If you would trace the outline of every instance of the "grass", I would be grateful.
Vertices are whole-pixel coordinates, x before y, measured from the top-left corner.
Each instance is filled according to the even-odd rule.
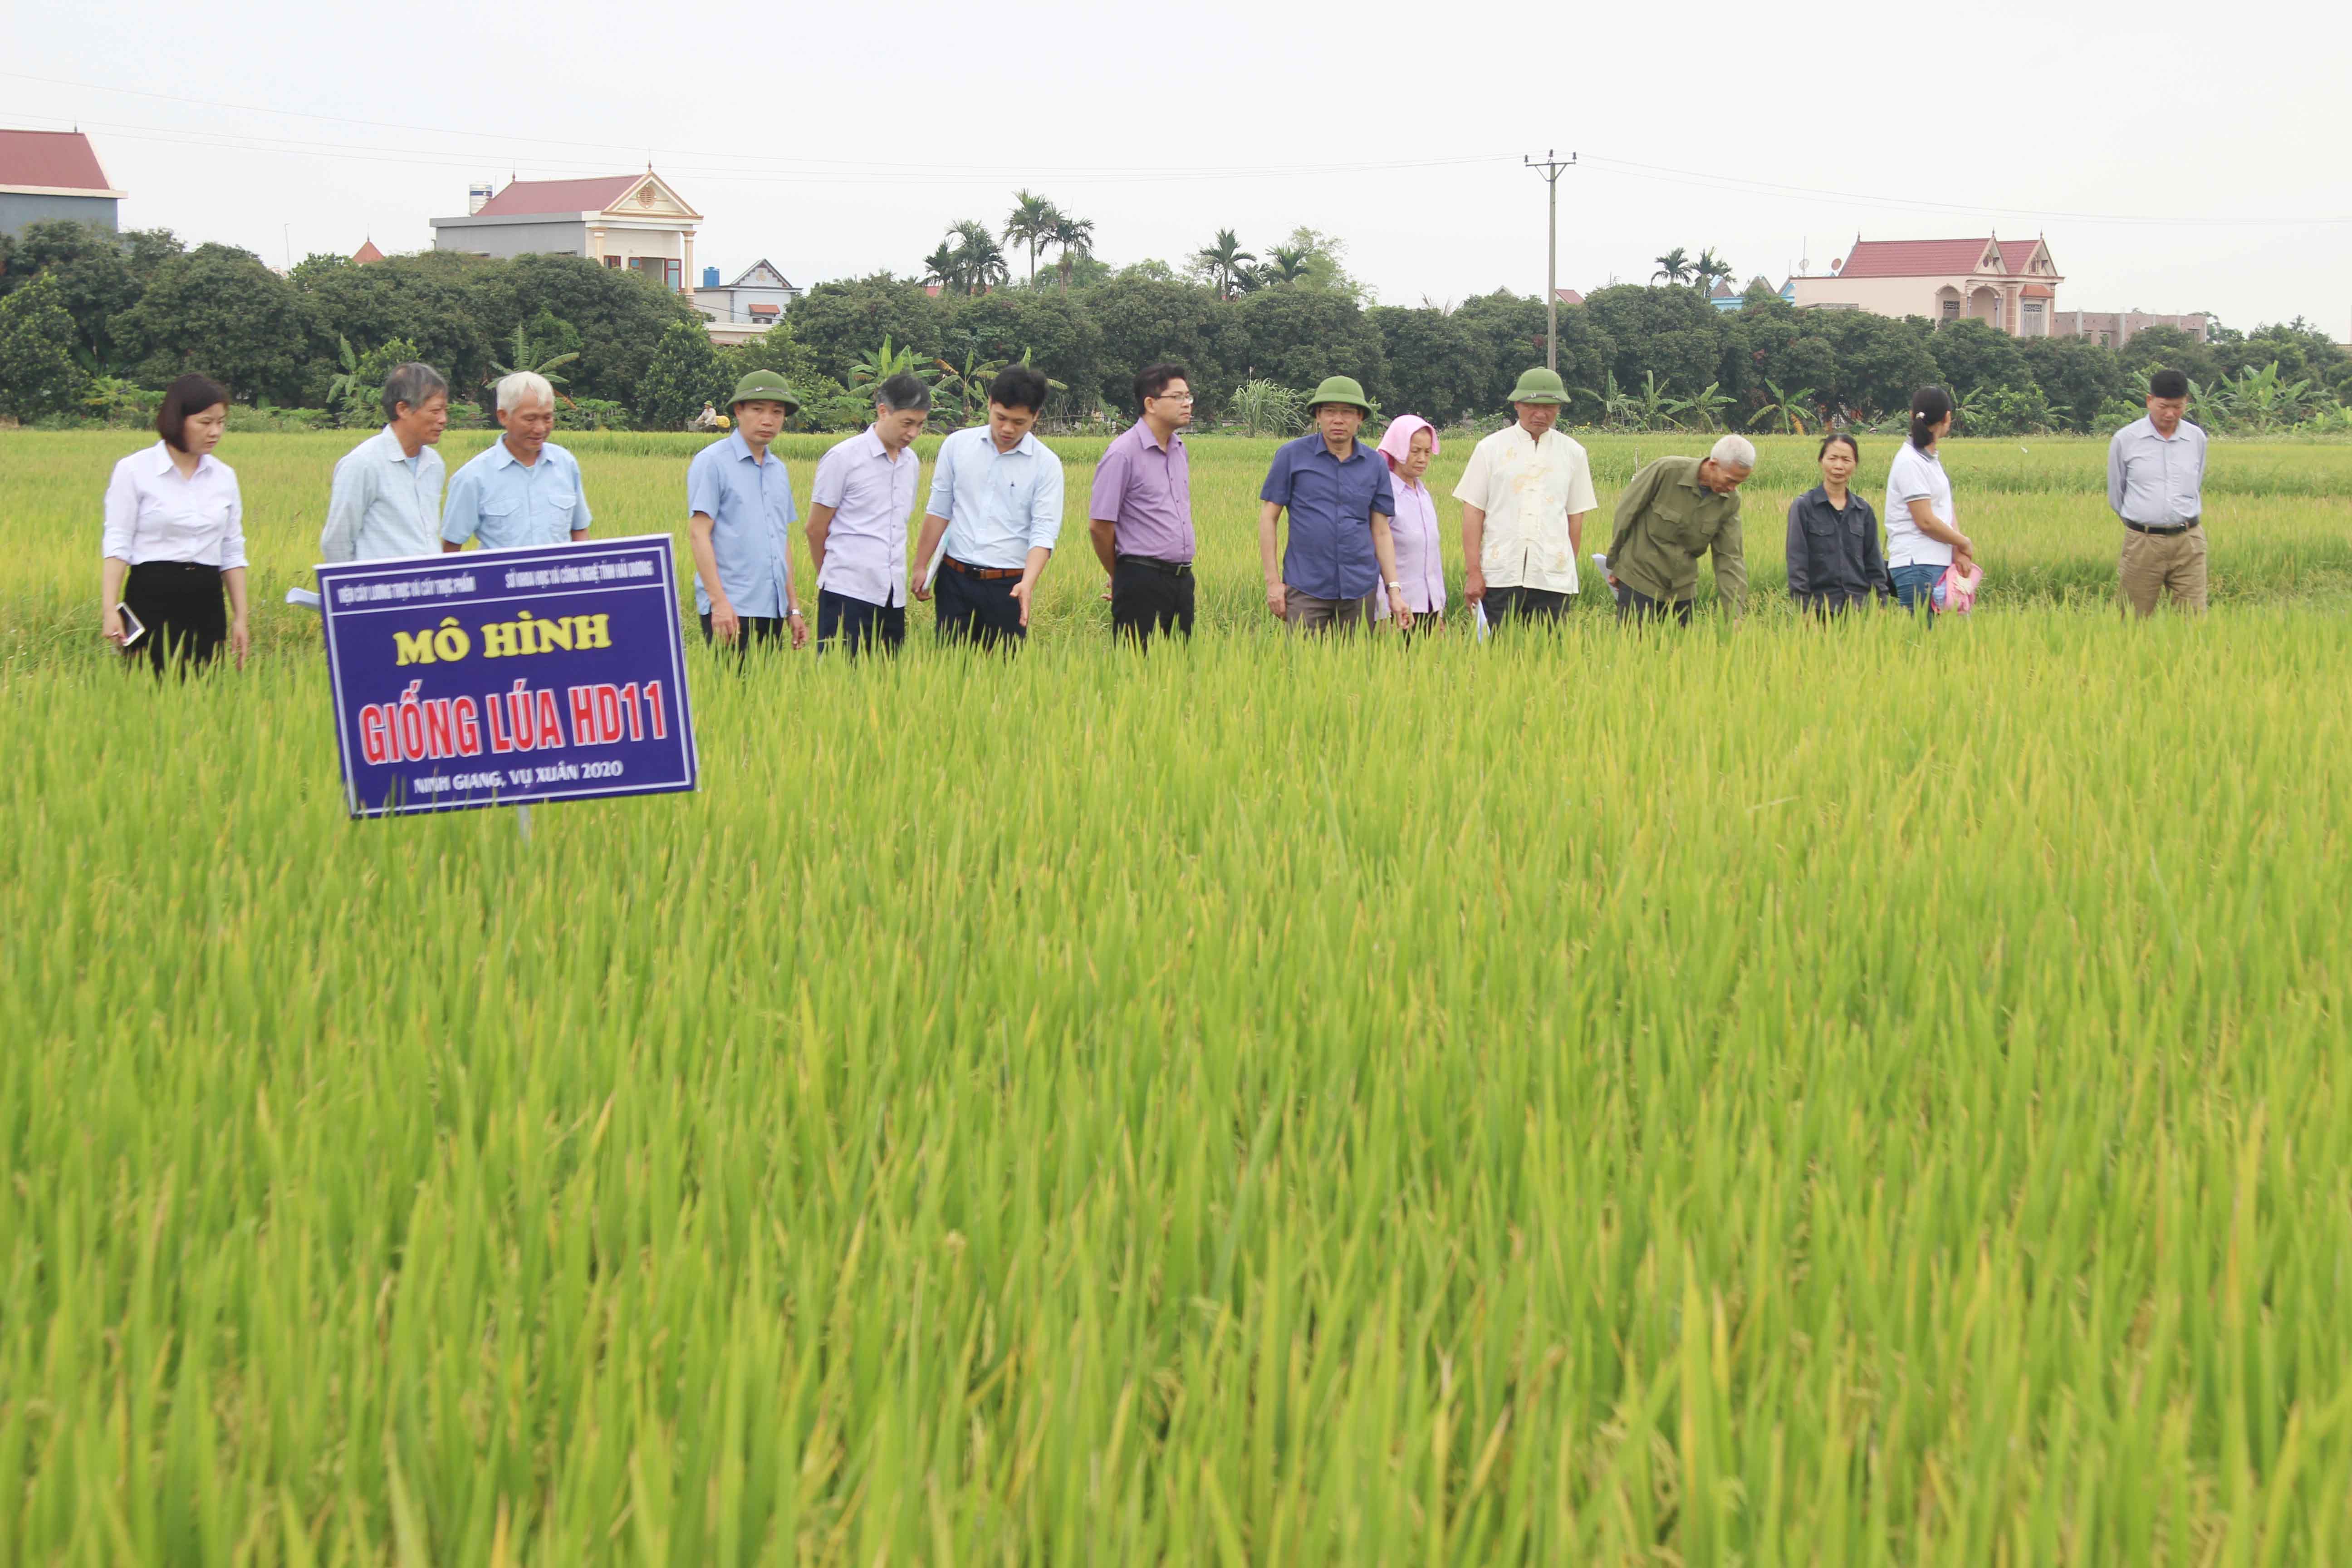
[[[2090,444],[1954,452],[1961,509],[2011,596],[1933,632],[1889,616],[1824,628],[1774,613],[1650,637],[1580,613],[1557,642],[1297,647],[1265,626],[1246,516],[1265,445],[1200,444],[1208,636],[1142,658],[1109,649],[1073,531],[1024,657],[774,661],[737,679],[695,655],[701,794],[546,809],[525,845],[504,811],[356,826],[342,819],[315,625],[271,605],[253,668],[192,689],[121,678],[90,645],[96,493],[120,439],[0,438],[0,486],[20,567],[1,596],[0,721],[17,740],[0,775],[0,987],[13,1003],[0,1100],[0,1561],[50,1563],[2328,1563],[2352,1528],[2352,1124],[2342,911],[2352,903],[2346,451],[2216,447],[2214,616],[2124,626],[2097,590],[2114,552]],[[265,595],[299,578],[336,442],[280,437],[236,447]],[[689,444],[625,436],[581,447],[601,531],[667,527]],[[1811,450],[1773,444],[1750,513],[1776,519]],[[1598,447],[1604,503],[1633,454]],[[1751,525],[1761,588],[1780,530]]]

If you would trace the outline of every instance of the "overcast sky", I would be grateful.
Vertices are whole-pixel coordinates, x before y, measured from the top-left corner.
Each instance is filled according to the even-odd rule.
[[[2342,149],[2352,41],[2339,5],[2280,0],[2242,6],[1991,0],[1969,5],[1290,6],[1226,3],[985,5],[361,5],[340,0],[223,0],[211,5],[1,0],[0,125],[89,132],[133,225],[247,247],[276,264],[309,252],[429,247],[431,216],[464,214],[469,179],[621,174],[651,163],[706,216],[696,254],[730,275],[764,255],[798,284],[887,268],[911,274],[954,219],[1002,220],[1022,184],[1094,221],[1104,260],[1181,259],[1226,226],[1260,252],[1302,223],[1346,239],[1348,266],[1387,303],[1454,300],[1500,286],[1539,294],[1545,269],[1545,187],[1518,160],[1551,146],[1582,158],[1560,181],[1560,283],[1646,280],[1668,247],[1717,247],[1746,278],[1843,257],[1853,238],[2045,234],[2063,275],[2060,309],[2211,310],[2239,328],[2304,313],[2341,339],[2352,332],[2352,178]]]

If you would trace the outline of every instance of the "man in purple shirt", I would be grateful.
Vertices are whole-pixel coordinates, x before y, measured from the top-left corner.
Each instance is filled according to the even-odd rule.
[[[1093,547],[1112,582],[1113,637],[1131,637],[1143,647],[1156,631],[1178,630],[1189,638],[1194,624],[1194,536],[1190,506],[1188,458],[1180,431],[1192,420],[1193,402],[1186,372],[1178,364],[1160,363],[1146,366],[1136,377],[1135,389],[1141,417],[1109,444],[1095,471],[1088,512]]]
[[[908,522],[915,503],[919,459],[910,443],[920,433],[931,405],[930,390],[918,377],[903,374],[887,378],[877,390],[874,424],[866,430],[832,447],[818,463],[805,531],[818,582],[818,648],[821,656],[837,644],[853,655],[875,645],[892,652],[903,645],[905,634]]]

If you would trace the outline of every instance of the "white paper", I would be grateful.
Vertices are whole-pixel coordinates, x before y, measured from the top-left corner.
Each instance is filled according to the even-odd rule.
[[[1475,640],[1482,643],[1488,638],[1489,631],[1489,623],[1484,608],[1484,603],[1482,599],[1474,604],[1474,612],[1475,626]]]
[[[315,592],[296,587],[289,587],[285,594],[285,603],[318,611],[321,609],[322,604],[320,595]]]
[[[945,554],[946,545],[946,531],[943,528],[939,541],[927,563],[922,580],[923,592],[929,592]]]

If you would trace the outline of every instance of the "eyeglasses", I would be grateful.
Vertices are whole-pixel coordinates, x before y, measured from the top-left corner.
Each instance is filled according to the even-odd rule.
[[[1188,392],[1179,393],[1164,392],[1148,398],[1147,401],[1163,400],[1179,402],[1184,404],[1192,404],[1195,400],[1195,396]]]

